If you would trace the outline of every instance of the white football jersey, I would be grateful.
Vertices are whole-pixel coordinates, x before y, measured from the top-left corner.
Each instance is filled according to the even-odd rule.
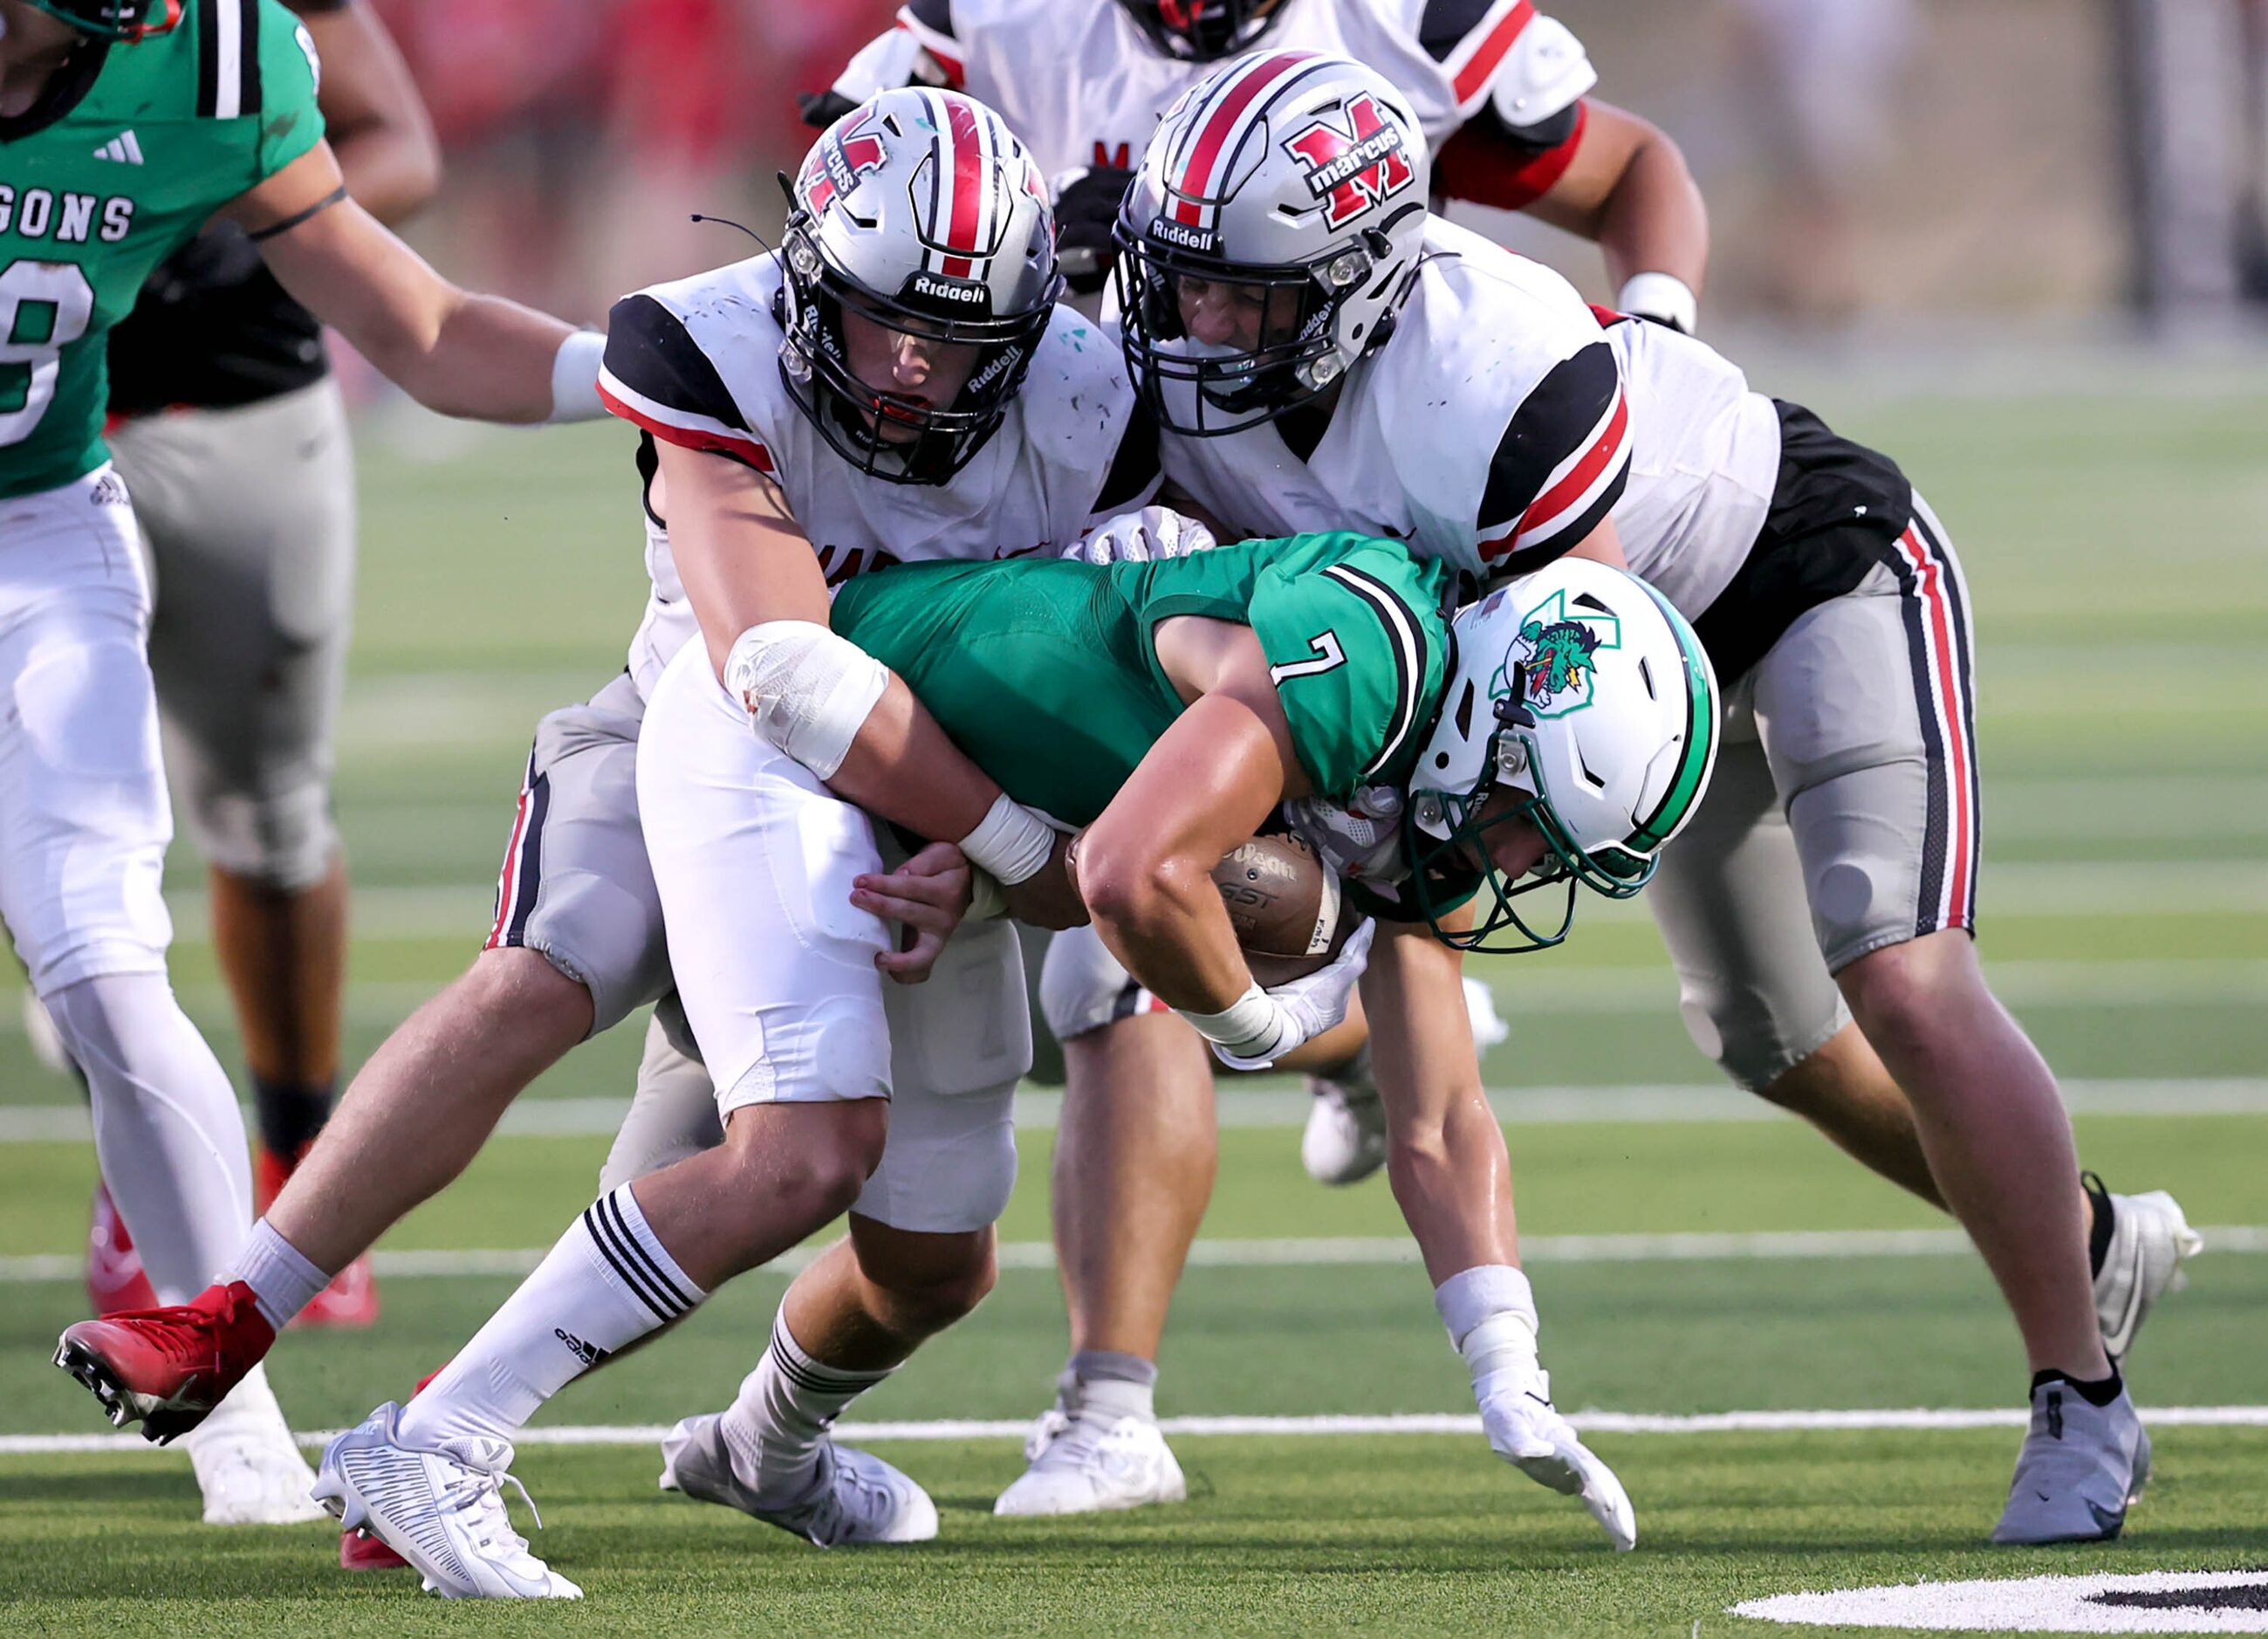
[[[1557,273],[1436,217],[1427,224],[1418,281],[1388,342],[1351,370],[1319,438],[1303,456],[1285,439],[1301,437],[1300,414],[1220,438],[1160,437],[1165,474],[1240,537],[1349,528],[1403,540],[1415,554],[1451,562],[1480,584],[1539,566],[1585,538],[1620,498],[1630,466],[1630,416],[1616,356],[1594,312]]]
[[[1657,587],[1689,620],[1697,619],[1741,569],[1766,520],[1779,473],[1781,423],[1772,400],[1749,388],[1743,372],[1705,343],[1666,326],[1632,318],[1610,323],[1605,334],[1621,362],[1632,430],[1629,481],[1611,515],[1630,566]]]
[[[630,295],[613,308],[599,389],[608,408],[659,440],[733,457],[773,478],[815,551],[830,587],[895,562],[1014,557],[1069,546],[1104,513],[1142,505],[1157,489],[1156,461],[1115,342],[1069,308],[1058,308],[1002,425],[960,471],[943,485],[900,484],[859,472],[832,448],[790,394],[780,373],[783,335],[775,310],[783,275],[777,254],[768,254]],[[648,507],[646,557],[652,587],[645,616],[630,649],[630,668],[643,692],[697,628],[674,564],[666,525]]]
[[[1772,401],[1749,389],[1743,373],[1703,343],[1666,327],[1594,312],[1557,274],[1437,218],[1426,226],[1427,260],[1390,341],[1351,372],[1324,432],[1304,459],[1285,439],[1298,417],[1211,439],[1163,436],[1166,474],[1239,536],[1351,528],[1405,540],[1414,553],[1453,562],[1478,585],[1541,566],[1611,517],[1631,569],[1656,584],[1688,619],[1698,618],[1744,562],[1765,520],[1778,473],[1781,433]]]
[[[927,62],[917,67],[902,37],[885,36],[858,55],[834,88],[854,102],[906,80],[909,70],[971,94],[1000,112],[1050,179],[1088,166],[1134,167],[1164,109],[1218,64],[1182,61],[1160,53],[1115,0],[908,0],[898,20]],[[1409,100],[1429,141],[1437,146],[1495,95],[1505,122],[1516,128],[1544,122],[1574,104],[1596,79],[1576,36],[1526,0],[1287,0],[1256,48],[1314,51],[1361,61],[1388,78]]]

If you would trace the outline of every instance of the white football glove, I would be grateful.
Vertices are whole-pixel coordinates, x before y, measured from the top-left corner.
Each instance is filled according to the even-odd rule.
[[[1296,799],[1283,804],[1283,818],[1342,878],[1392,882],[1405,874],[1400,840],[1400,817],[1404,804],[1401,791],[1390,786],[1360,787],[1344,808],[1316,797]]]
[[[1250,1059],[1235,1056],[1213,1042],[1214,1053],[1229,1067],[1240,1070],[1263,1069],[1285,1053],[1344,1021],[1353,990],[1365,968],[1375,930],[1374,920],[1366,917],[1328,965],[1264,993],[1279,1006],[1297,1033],[1282,1041],[1270,1059]]]
[[[1153,505],[1112,517],[1062,552],[1061,557],[1099,565],[1172,558],[1215,547],[1217,540],[1204,524],[1161,506]]]
[[[1564,1495],[1579,1495],[1619,1552],[1632,1550],[1637,1541],[1634,1510],[1624,1487],[1611,1469],[1583,1444],[1574,1429],[1550,1403],[1548,1372],[1513,1367],[1485,1373],[1475,1380],[1475,1392],[1486,1436],[1493,1451],[1540,1484]]]

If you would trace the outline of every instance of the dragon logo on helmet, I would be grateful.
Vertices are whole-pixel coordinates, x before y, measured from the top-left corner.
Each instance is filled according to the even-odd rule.
[[[1491,698],[1500,698],[1522,690],[1521,705],[1536,719],[1562,717],[1592,704],[1596,656],[1601,650],[1620,648],[1619,618],[1610,615],[1568,613],[1564,591],[1556,591],[1544,602],[1526,612],[1503,665],[1491,683]]]
[[[1327,226],[1335,229],[1358,218],[1411,187],[1415,176],[1398,124],[1388,119],[1373,97],[1365,92],[1348,100],[1344,106],[1348,124],[1344,129],[1324,115],[1285,141],[1283,147],[1306,167],[1306,182],[1313,196],[1325,205]]]

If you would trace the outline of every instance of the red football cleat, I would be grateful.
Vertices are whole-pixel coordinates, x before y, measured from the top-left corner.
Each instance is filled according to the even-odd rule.
[[[92,1200],[85,1275],[90,1307],[100,1317],[156,1308],[158,1303],[126,1227],[106,1185],[99,1181]]]
[[[364,1254],[342,1269],[289,1324],[290,1328],[362,1329],[374,1325],[379,1318],[379,1305],[369,1255]],[[281,1192],[297,1162],[287,1163],[262,1146],[254,1152],[255,1207],[263,1214]]]
[[[342,1532],[338,1556],[342,1569],[353,1571],[379,1570],[409,1568],[409,1561],[373,1534],[360,1529]],[[438,1368],[419,1380],[416,1392],[422,1392],[444,1368]]]
[[[258,1310],[248,1284],[210,1287],[189,1304],[151,1309],[78,1323],[65,1330],[59,1340],[54,1362],[96,1395],[115,1427],[140,1420],[145,1438],[161,1444],[195,1428],[271,1347],[276,1333]]]

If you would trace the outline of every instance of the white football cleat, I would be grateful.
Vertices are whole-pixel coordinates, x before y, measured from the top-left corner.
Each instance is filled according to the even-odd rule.
[[[827,1440],[819,1446],[817,1466],[811,1483],[799,1496],[784,1504],[766,1503],[735,1473],[721,1425],[722,1413],[682,1419],[664,1440],[660,1488],[737,1510],[823,1547],[907,1543],[935,1539],[939,1527],[935,1505],[924,1488],[901,1471],[870,1453]]]
[[[1026,1442],[1027,1469],[996,1501],[996,1517],[1035,1517],[1115,1511],[1187,1499],[1183,1473],[1153,1420],[1079,1404],[1075,1384],[1068,1383],[1059,1390],[1057,1401],[1038,1419]]]
[[[2108,1209],[2111,1215],[2111,1237],[2100,1272],[2094,1277],[2094,1289],[2104,1347],[2114,1361],[2124,1359],[2152,1307],[2163,1294],[2182,1289],[2188,1282],[2181,1263],[2204,1250],[2202,1239],[2189,1225],[2180,1206],[2169,1193],[2160,1190],[2136,1195],[2111,1195],[2092,1173],[2082,1176],[2097,1214]]]
[[[1301,1163],[1311,1178],[1324,1185],[1341,1185],[1354,1184],[1375,1173],[1387,1159],[1387,1134],[1383,1106],[1374,1085],[1365,1081],[1335,1080],[1313,1075],[1307,1079],[1312,1101],[1300,1142]]]
[[[203,1523],[218,1525],[299,1524],[323,1518],[324,1511],[311,1495],[315,1477],[298,1450],[261,1370],[256,1368],[229,1393],[219,1407],[183,1439],[203,1498]]]
[[[2033,1388],[2029,1429],[2018,1458],[2005,1510],[1990,1539],[1996,1545],[2025,1545],[2114,1539],[2120,1534],[2129,1504],[2139,1497],[2149,1476],[2152,1444],[2125,1388],[2106,1406],[2094,1406],[2067,1381],[2057,1377]]]
[[[398,1436],[399,1406],[389,1402],[332,1442],[325,1452],[313,1495],[347,1529],[373,1533],[421,1574],[425,1590],[448,1598],[581,1598],[580,1587],[549,1569],[512,1527],[500,1492],[507,1481],[534,1508],[523,1486],[507,1472],[514,1451],[503,1439],[460,1437],[428,1450],[406,1446]]]

